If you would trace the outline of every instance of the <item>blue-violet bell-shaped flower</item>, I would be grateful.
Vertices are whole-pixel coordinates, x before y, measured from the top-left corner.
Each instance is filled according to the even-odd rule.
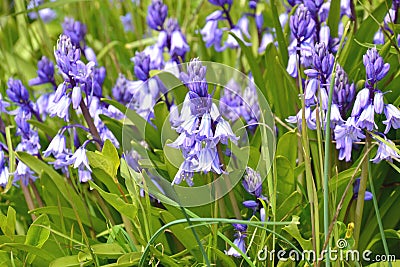
[[[152,4],[148,7],[147,22],[150,28],[151,28],[157,31],[161,31],[163,29],[163,25],[167,16],[168,12],[168,7],[164,4],[162,0],[152,0]]]

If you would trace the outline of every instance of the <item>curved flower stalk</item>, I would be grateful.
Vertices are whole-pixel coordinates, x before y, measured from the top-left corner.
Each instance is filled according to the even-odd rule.
[[[223,119],[216,106],[212,101],[211,96],[208,92],[208,85],[205,78],[206,74],[206,67],[202,65],[198,59],[194,59],[188,65],[188,73],[181,72],[181,79],[189,90],[186,96],[182,109],[181,116],[176,118],[173,124],[176,130],[181,135],[172,143],[169,146],[180,149],[185,158],[171,184],[180,184],[184,179],[189,186],[194,185],[193,178],[194,173],[202,172],[203,173],[213,172],[220,175],[224,170],[218,154],[218,144],[228,144],[228,140],[235,143],[237,142],[238,138],[233,132],[228,122]]]

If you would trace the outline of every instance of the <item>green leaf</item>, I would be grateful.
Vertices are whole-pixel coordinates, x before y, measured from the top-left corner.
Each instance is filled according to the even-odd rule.
[[[303,250],[310,250],[312,249],[312,245],[311,238],[307,240],[303,238],[298,228],[299,220],[300,219],[298,216],[294,215],[293,217],[292,215],[292,223],[284,227],[283,226],[283,230],[290,234],[292,237],[298,241]]]
[[[5,236],[9,237],[12,241],[14,239],[16,222],[16,211],[10,206],[9,205],[7,212],[7,216],[4,216],[4,215],[0,213],[0,223],[1,229]]]
[[[63,176],[62,176],[50,166],[44,162],[33,156],[27,153],[23,152],[16,152],[17,157],[28,166],[35,172],[39,174],[43,172],[47,173],[57,187],[59,193],[70,203],[71,207],[75,207],[75,208],[79,213],[80,218],[88,219],[85,206],[81,199],[74,190],[72,186],[67,183]]]
[[[193,235],[190,229],[189,228],[185,228],[185,224],[181,224],[177,225],[171,226],[171,231],[176,237],[184,246],[198,261],[202,261],[202,255],[198,249],[198,245],[196,241],[193,237]],[[167,211],[162,211],[160,213],[160,217],[161,219],[164,223],[168,223],[173,221],[177,219],[169,212]]]
[[[277,188],[278,198],[285,199],[295,190],[295,181],[294,172],[290,162],[286,157],[280,156],[276,157],[277,179],[280,182],[277,184]]]
[[[295,131],[291,131],[286,133],[282,136],[279,139],[276,152],[276,156],[283,156],[287,158],[289,160],[290,164],[293,168],[296,166],[297,152],[297,146],[298,140],[297,135]]]
[[[95,229],[96,230],[105,229],[106,227],[106,223],[98,217],[92,216],[91,215],[90,220],[84,217],[80,218],[83,224],[84,224],[90,227],[93,225]],[[60,211],[59,207],[55,206],[47,206],[39,208],[38,208],[31,211],[31,213],[38,214],[44,214],[60,216]],[[75,218],[75,214],[72,208],[64,207],[62,207],[62,216],[69,219],[74,220]]]
[[[89,181],[90,185],[99,192],[106,202],[107,202],[112,206],[119,212],[124,215],[133,220],[135,220],[137,214],[138,208],[136,202],[130,203],[126,203],[119,195],[111,193],[106,192],[99,187],[94,183],[91,181]]]
[[[229,34],[233,36],[238,43],[244,54],[247,60],[254,78],[254,81],[258,88],[263,88],[264,83],[263,80],[261,71],[258,63],[250,47],[246,46],[242,40],[233,33],[229,31]]]
[[[28,230],[25,242],[26,245],[29,245],[34,246],[38,248],[41,248],[48,239],[50,235],[50,230],[47,228],[41,227],[44,226],[48,227],[50,224],[49,219],[46,214],[42,214],[32,223]],[[28,263],[32,263],[35,258],[35,255],[28,254],[27,257],[27,261]]]
[[[45,260],[49,261],[54,260],[55,257],[42,249],[37,247],[25,244],[19,243],[2,243],[4,244],[0,244],[0,250],[18,250],[26,252],[39,257]]]
[[[103,147],[102,152],[97,151],[95,152],[87,151],[87,156],[89,160],[91,166],[95,168],[98,168],[105,171],[107,174],[115,180],[119,166],[120,162],[118,153],[116,149],[112,143],[108,138],[105,142]]]
[[[287,43],[285,38],[283,32],[279,18],[279,16],[276,5],[277,5],[276,0],[272,0],[271,3],[271,8],[273,16],[273,23],[278,43],[278,47],[280,51],[280,55],[284,64],[288,63],[288,56]]]
[[[340,9],[340,0],[332,0],[330,6],[328,18],[327,23],[329,27],[330,31],[330,35],[333,37],[338,37],[338,27],[340,19],[341,10]]]
[[[69,256],[58,258],[50,263],[49,266],[52,267],[57,267],[61,266],[66,267],[76,267],[87,266],[91,264],[92,262],[93,261],[80,262],[77,255],[73,255],[75,256]]]

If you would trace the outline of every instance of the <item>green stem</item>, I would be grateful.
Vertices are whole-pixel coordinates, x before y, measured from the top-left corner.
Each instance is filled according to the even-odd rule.
[[[373,203],[377,220],[380,233],[382,240],[383,245],[386,256],[389,258],[389,251],[385,235],[384,230],[382,223],[382,220],[380,214],[377,200],[374,187],[371,170],[371,165],[369,161],[368,164],[368,174],[369,172],[368,178],[369,176],[370,189],[373,196]],[[391,261],[388,261],[388,263],[389,267],[392,267]]]
[[[330,158],[331,132],[330,124],[331,110],[334,86],[335,82],[336,70],[338,59],[342,49],[344,40],[347,34],[348,29],[350,24],[348,23],[345,28],[344,33],[340,42],[338,51],[335,57],[332,76],[331,77],[330,87],[329,89],[328,108],[326,118],[327,124],[326,122],[325,139],[325,149],[324,153],[325,155],[324,168],[323,187],[324,209],[324,228],[325,242],[327,242],[327,251],[329,256],[330,245],[328,240],[329,236],[329,188]],[[329,267],[330,265],[330,261],[329,257],[326,257],[326,266]]]
[[[272,233],[272,231],[265,226],[270,225],[278,225],[285,226],[293,223],[292,221],[280,222],[262,222],[245,220],[241,220],[221,218],[192,218],[186,217],[188,218],[175,220],[166,224],[159,228],[155,234],[151,237],[146,246],[141,257],[138,266],[146,266],[145,261],[150,251],[150,247],[161,234],[165,232],[165,228],[166,229],[174,225],[190,222],[190,226],[194,222],[206,223],[208,225],[212,223],[227,223],[231,224],[234,223],[239,224],[254,225]],[[277,233],[273,233],[285,241],[290,245],[292,244],[286,239],[282,236]],[[300,253],[300,251],[294,246],[293,248]],[[185,214],[187,215],[186,211],[182,208]],[[189,227],[194,228],[195,227]]]
[[[363,161],[362,165],[360,181],[358,194],[355,213],[355,217],[354,238],[355,240],[354,249],[357,249],[359,244],[359,238],[361,230],[362,218],[364,206],[365,198],[365,194],[368,178],[369,158],[368,153],[369,153],[368,149],[370,145],[370,136],[367,132],[366,136],[365,155],[366,155]]]

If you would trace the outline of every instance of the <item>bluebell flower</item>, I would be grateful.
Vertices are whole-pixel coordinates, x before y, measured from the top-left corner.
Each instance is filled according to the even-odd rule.
[[[57,154],[62,154],[66,152],[66,140],[65,136],[59,133],[58,134],[57,133],[49,144],[46,150],[44,151],[43,152],[44,157],[48,157],[52,154],[55,156],[59,155]]]
[[[243,104],[243,100],[241,96],[241,89],[239,84],[232,79],[225,85],[225,87],[222,94],[221,95],[219,106],[221,113],[227,118],[233,122],[237,120],[241,115],[241,107]]]
[[[29,85],[32,86],[39,85],[47,83],[51,83],[55,85],[54,74],[54,64],[46,57],[44,55],[38,63],[38,69],[37,73],[38,77],[34,78],[29,81]]]
[[[274,42],[274,38],[272,34],[268,32],[265,32],[262,37],[260,45],[258,49],[258,53],[263,53],[268,45],[269,44]]]
[[[223,173],[223,171],[221,168],[221,164],[219,159],[218,152],[214,143],[212,142],[208,142],[205,147],[200,150],[198,154],[198,165],[195,169],[196,172],[200,172],[207,173],[211,171],[211,170],[216,173],[219,174]]]
[[[375,47],[374,48],[368,49],[366,53],[363,57],[363,62],[366,69],[367,78],[366,83],[367,86],[372,87],[379,81],[383,79],[389,71],[390,67],[389,63],[385,63],[384,64],[383,59],[378,53],[378,52]]]
[[[391,162],[392,162],[394,158],[398,161],[400,159],[400,155],[392,148],[390,146],[383,142],[378,140],[378,144],[379,144],[377,152],[375,158],[371,159],[372,162],[376,164],[384,160]],[[385,141],[392,146],[395,147],[395,144],[390,140],[385,137]]]
[[[343,116],[350,108],[354,101],[355,93],[355,87],[354,83],[350,83],[348,79],[348,77],[346,73],[340,65],[338,63],[336,70],[335,84],[334,88],[333,99],[333,103],[337,104],[338,108]]]
[[[217,6],[226,7],[224,6],[228,5],[228,8],[229,10],[232,4],[233,0],[207,0],[212,4]]]
[[[232,224],[234,227],[236,231],[235,235],[234,236],[236,237],[233,242],[234,245],[244,254],[246,254],[246,246],[245,239],[247,236],[246,232],[247,228],[247,225],[236,224]],[[232,247],[227,251],[225,251],[225,254],[231,256],[237,257],[241,257],[241,255],[236,248]]]
[[[197,159],[193,158],[188,158],[184,160],[184,161],[179,168],[179,169],[174,178],[171,184],[173,185],[175,184],[179,184],[184,180],[189,186],[193,186],[194,184],[193,180],[194,170],[198,165]]]
[[[54,98],[54,92],[50,93],[41,93],[39,97],[36,101],[37,106],[37,110],[43,119],[45,119],[48,114],[48,110],[49,104],[53,102]]]
[[[39,17],[44,21],[42,22],[47,23],[55,19],[57,16],[56,12],[53,9],[49,8],[40,8],[37,13],[34,11],[28,13],[29,18],[33,20],[38,18],[38,15],[39,13]],[[41,7],[39,6],[43,4],[43,1],[41,0],[32,0],[28,3],[27,8],[28,11],[35,8],[36,7]]]
[[[227,144],[228,142],[228,138],[232,142],[236,144],[239,138],[233,132],[230,125],[227,121],[222,118],[221,117],[218,121],[217,119],[217,123],[215,131],[214,140],[216,142],[220,142],[223,144]]]
[[[72,44],[79,48],[80,48],[84,49],[86,45],[85,44],[84,39],[87,32],[87,30],[86,25],[80,22],[81,21],[76,21],[72,18],[68,17],[65,17],[63,24],[62,22],[63,32],[64,34],[70,37]]]
[[[245,190],[249,193],[256,196],[256,197],[260,197],[262,194],[261,195],[262,187],[262,179],[260,173],[256,171],[249,167],[246,167],[246,171],[242,181],[242,184]]]
[[[19,181],[24,185],[26,186],[28,185],[30,180],[34,181],[38,178],[34,175],[34,172],[26,165],[22,162],[20,161],[18,164],[14,173],[14,182]]]
[[[135,64],[134,69],[135,74],[137,78],[143,81],[145,81],[149,78],[150,64],[150,56],[147,55],[143,52],[136,52],[136,54],[134,58],[133,59]]]
[[[158,46],[159,45],[154,45],[150,46],[147,46],[144,50],[143,52],[150,57],[150,69],[163,69],[164,67],[164,63],[163,48]]]
[[[385,37],[383,32],[380,28],[375,34],[373,40],[374,40],[374,44],[379,45],[383,45],[385,42]]]
[[[5,187],[3,186],[7,185],[8,181],[9,173],[8,167],[6,166],[6,162],[4,152],[1,148],[0,153],[0,186],[1,186]]]
[[[127,13],[123,16],[120,16],[120,19],[123,25],[125,33],[126,32],[133,32],[134,30],[132,19],[132,15],[131,13]]]
[[[293,35],[298,41],[298,42],[302,42],[310,38],[314,32],[315,30],[315,23],[311,16],[311,14],[309,10],[302,4],[300,4],[297,8],[295,12],[290,18],[290,28]]]
[[[197,136],[199,141],[201,141],[204,139],[211,139],[213,136],[212,128],[212,124],[211,115],[208,113],[204,113],[206,114],[203,114],[200,125],[198,131]]]
[[[86,151],[84,145],[82,145],[82,146],[78,148],[72,156],[70,161],[74,163],[73,168],[85,167],[90,171],[91,171],[86,154]]]
[[[78,174],[79,180],[82,184],[83,183],[90,181],[92,179],[91,175],[91,171],[88,170],[81,166],[78,169]]]
[[[186,53],[189,51],[189,45],[188,45],[185,37],[180,30],[174,30],[171,37],[171,42],[170,53],[172,58],[176,58],[179,57],[184,58]]]
[[[222,51],[221,47],[221,43],[223,32],[222,30],[218,28],[218,21],[222,19],[223,17],[223,13],[221,10],[217,10],[212,13],[206,18],[206,23],[203,28],[200,32],[205,43],[206,43],[206,47],[209,47],[214,46],[217,52],[218,51]]]
[[[378,128],[374,120],[374,114],[375,116],[374,108],[373,104],[369,104],[362,112],[357,122],[357,126],[360,128],[363,128],[368,130],[371,131]]]
[[[131,81],[128,80],[124,75],[120,73],[113,88],[112,89],[112,95],[115,100],[121,103],[126,105],[127,104],[132,100],[133,95],[130,89],[129,88]]]
[[[350,161],[351,159],[351,155],[353,144],[354,142],[358,142],[365,138],[365,136],[360,128],[356,125],[356,121],[354,117],[349,117],[344,124],[340,125],[336,125],[334,131],[334,135],[336,142],[336,147],[339,151],[339,160],[343,160]]]
[[[358,116],[361,112],[367,105],[370,101],[370,90],[366,88],[360,90],[357,95],[355,101],[352,111],[351,116]]]
[[[400,127],[400,112],[398,108],[391,104],[389,104],[384,107],[384,111],[386,118],[386,120],[382,123],[387,126],[386,127],[384,133],[385,134],[387,134],[391,128],[392,127],[395,129],[399,129]]]
[[[69,108],[71,104],[71,100],[67,95],[63,95],[58,102],[56,102],[50,103],[48,110],[50,117],[53,117],[57,115],[60,118],[64,119],[65,121],[69,121]]]
[[[26,88],[25,88],[20,80],[15,80],[12,78],[10,78],[7,83],[8,87],[7,91],[6,91],[8,96],[10,100],[17,104],[21,105],[25,105],[29,100],[29,94]]]
[[[383,97],[383,93],[381,91],[377,90],[375,93],[373,102],[374,104],[374,109],[377,114],[381,114],[383,112],[384,104]]]
[[[354,181],[353,186],[353,199],[357,199],[359,190],[360,182],[360,178],[358,178]],[[373,198],[373,196],[371,192],[367,191],[365,191],[364,200],[367,201],[372,200]]]
[[[86,46],[84,50],[84,54],[87,60],[89,61],[93,61],[97,66],[97,57],[94,51],[91,47]]]
[[[253,45],[252,44],[244,39],[243,32],[241,28],[238,27],[240,26],[235,26],[229,31],[232,32],[237,37],[241,40],[243,41],[244,45],[249,46]],[[228,37],[222,49],[229,48],[233,49],[238,48],[240,47],[238,42],[236,40],[232,35],[228,35]]]
[[[76,109],[78,108],[80,103],[82,99],[81,87],[75,86],[72,90],[71,101],[72,99],[72,105],[74,109]]]
[[[157,31],[161,31],[163,28],[164,22],[167,16],[168,12],[168,7],[164,4],[163,4],[162,0],[152,0],[151,6],[150,4],[148,8],[147,21],[149,27]]]
[[[60,153],[55,155],[55,160],[48,163],[51,165],[53,165],[56,170],[60,170],[69,177],[69,173],[68,166],[75,162],[72,161],[74,160],[71,160],[72,155],[68,150],[64,153]]]

